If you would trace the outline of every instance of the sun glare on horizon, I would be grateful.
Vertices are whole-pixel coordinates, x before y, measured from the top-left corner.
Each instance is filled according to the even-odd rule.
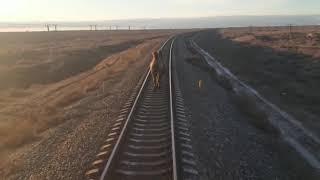
[[[95,20],[129,19],[142,18],[198,17],[217,16],[248,15],[302,15],[319,14],[318,7],[320,6],[320,2],[316,0],[308,0],[304,1],[296,0],[269,0],[267,4],[260,1],[252,0],[189,0],[185,1],[179,0],[156,0],[152,1],[144,0],[131,1],[127,0],[112,0],[108,1],[96,0],[87,1],[89,0],[68,1],[60,0],[2,0],[0,10],[0,22],[23,21],[72,21]]]

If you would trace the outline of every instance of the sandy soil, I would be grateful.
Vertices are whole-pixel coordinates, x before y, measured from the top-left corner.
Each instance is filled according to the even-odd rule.
[[[142,32],[133,35],[119,35],[118,39],[114,37],[116,41],[120,41],[121,47],[116,50],[108,50],[114,48],[113,44],[102,51],[99,57],[105,57],[88,66],[82,70],[77,70],[71,75],[63,76],[49,83],[37,84],[33,80],[30,87],[26,88],[2,89],[0,99],[1,103],[0,110],[0,137],[1,141],[0,148],[0,177],[7,179],[82,179],[85,171],[98,151],[107,134],[109,125],[116,116],[121,106],[125,101],[141,76],[145,72],[146,64],[150,58],[150,52],[158,48],[161,44],[172,32],[165,31],[161,32],[154,32],[150,31],[144,37]],[[57,43],[74,38],[72,41],[78,42],[78,38],[70,35],[63,38],[57,37]],[[109,39],[106,32],[96,32],[97,42],[104,41],[100,33],[105,33]],[[5,65],[4,69],[11,67],[15,68],[21,65]],[[87,51],[88,47],[78,44],[83,48],[80,52]],[[42,64],[41,60],[30,63],[35,65]],[[24,35],[27,40],[34,41],[29,35]],[[95,43],[98,49],[105,44]],[[68,54],[68,48],[61,48],[61,50]],[[8,42],[17,42],[9,38]],[[43,40],[41,38],[37,40],[41,44]],[[79,32],[78,36],[86,37]],[[40,36],[49,36],[40,33]],[[87,60],[92,57],[88,55]]]
[[[285,46],[287,42],[288,31],[284,28],[278,28],[269,29],[265,28],[255,29],[248,33],[248,28],[223,29],[219,30],[204,31],[196,36],[196,40],[201,47],[210,53],[216,58],[225,66],[244,81],[259,91],[262,95],[285,111],[289,112],[304,124],[308,128],[319,134],[320,123],[319,119],[320,115],[320,94],[319,96],[320,87],[318,81],[320,77],[320,59],[318,56],[320,41],[317,33],[313,27],[307,27],[294,31],[291,42],[296,48]],[[315,37],[311,45],[305,36],[309,33],[313,33]],[[310,45],[312,49],[318,49],[315,51],[302,51],[301,47],[306,47]]]

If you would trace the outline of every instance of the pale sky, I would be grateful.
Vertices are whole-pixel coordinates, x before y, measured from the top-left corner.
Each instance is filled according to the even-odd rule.
[[[219,16],[244,15],[301,15],[320,14],[320,0],[0,0],[0,22],[31,21],[72,21],[95,20],[129,19],[142,18],[158,18],[181,17],[196,17]]]

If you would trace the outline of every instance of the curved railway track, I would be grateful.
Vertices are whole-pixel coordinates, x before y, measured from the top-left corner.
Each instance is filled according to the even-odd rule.
[[[178,79],[173,78],[172,67],[172,50],[175,39],[171,38],[166,41],[160,49],[164,53],[161,60],[164,62],[166,69],[162,76],[160,89],[154,91],[150,73],[150,69],[144,79],[134,91],[136,91],[131,97],[113,126],[104,146],[101,147],[101,151],[97,156],[98,159],[92,164],[94,168],[86,173],[88,179],[95,179],[106,180],[104,179],[117,180],[133,179],[142,180],[146,179],[161,180],[174,180],[187,178],[192,180],[197,174],[196,165],[192,151],[191,141],[187,123],[179,88],[175,87],[175,92],[173,83]],[[175,155],[179,150],[179,156]],[[177,165],[177,160],[179,163],[180,168]],[[180,143],[176,146],[176,141]],[[170,42],[170,46],[166,46]],[[176,123],[179,126],[175,127]],[[179,133],[175,134],[176,130]]]

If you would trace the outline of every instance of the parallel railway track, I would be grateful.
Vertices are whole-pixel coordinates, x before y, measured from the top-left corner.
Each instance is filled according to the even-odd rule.
[[[141,83],[141,87],[136,88],[137,93],[131,97],[113,126],[104,146],[101,147],[101,151],[97,156],[97,160],[92,164],[93,168],[86,173],[88,179],[95,179],[106,180],[104,179],[117,180],[133,179],[142,180],[146,179],[161,180],[174,180],[188,178],[194,179],[197,174],[196,165],[192,151],[191,141],[184,113],[182,99],[179,88],[174,89],[173,83],[178,80],[173,78],[172,67],[172,51],[175,38],[167,40],[160,49],[163,53],[168,49],[169,54],[164,54],[163,59],[166,69],[165,74],[162,75],[161,84],[161,88],[157,90],[153,90],[150,69]],[[180,143],[176,146],[176,139]],[[179,156],[175,155],[179,150]],[[170,46],[166,46],[170,42]],[[177,130],[178,134],[174,134]],[[176,123],[179,126],[175,127]]]

